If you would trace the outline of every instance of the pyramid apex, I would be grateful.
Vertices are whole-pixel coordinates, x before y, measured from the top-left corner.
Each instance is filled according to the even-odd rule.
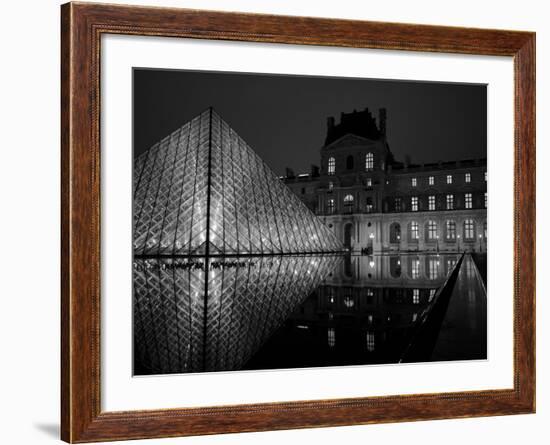
[[[208,107],[200,115],[181,127],[167,143],[163,143],[135,166],[134,233],[134,251],[136,255],[247,255],[325,253],[342,251],[342,246],[334,234],[277,176],[248,144],[214,111],[213,107]]]

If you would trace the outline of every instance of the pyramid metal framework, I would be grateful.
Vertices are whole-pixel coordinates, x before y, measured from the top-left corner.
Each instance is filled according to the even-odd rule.
[[[209,259],[198,257],[191,259],[165,258],[135,259],[134,264],[134,350],[137,374],[157,374],[240,370],[301,303],[319,286],[326,277],[343,259],[338,255],[264,255],[257,257],[244,257],[220,261],[213,257]],[[209,281],[205,299],[205,280]]]
[[[134,255],[222,255],[312,253],[342,251],[341,244],[330,229],[303,204],[299,198],[286,186],[253,150],[211,107],[134,159]]]

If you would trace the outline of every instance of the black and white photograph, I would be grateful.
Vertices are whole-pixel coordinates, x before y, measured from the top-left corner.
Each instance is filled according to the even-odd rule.
[[[487,94],[486,85],[172,70],[133,69],[134,160],[133,239],[134,375],[146,375],[464,360],[487,359]]]
[[[487,438],[501,445],[546,445],[550,420],[550,354],[550,325],[543,322],[550,308],[546,266],[550,266],[550,207],[545,200],[550,181],[544,167],[550,163],[550,91],[543,79],[550,75],[550,30],[545,2],[441,2],[430,0],[380,2],[289,0],[31,0],[7,3],[3,9],[2,132],[3,288],[2,444],[16,445],[146,440],[151,444],[254,445],[402,443],[473,445]]]

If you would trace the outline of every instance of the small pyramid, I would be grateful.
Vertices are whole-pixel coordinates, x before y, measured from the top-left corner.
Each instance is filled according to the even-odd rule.
[[[134,168],[134,255],[218,255],[316,253],[342,251],[342,246],[335,236],[275,174],[240,136],[212,109],[208,109],[136,158]]]

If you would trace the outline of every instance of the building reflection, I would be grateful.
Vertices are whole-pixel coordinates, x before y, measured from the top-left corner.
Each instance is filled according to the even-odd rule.
[[[325,255],[241,257],[178,259],[141,259],[134,262],[135,374],[150,374],[331,366],[392,363],[403,361],[403,353],[415,338],[415,332],[459,260],[458,254],[394,254],[369,256]],[[446,317],[432,340],[435,346],[431,356],[414,361],[473,359],[486,358],[486,294],[476,266],[467,254],[458,271]]]
[[[285,324],[247,364],[245,369],[260,369],[282,367],[307,367],[394,363],[402,361],[405,350],[415,339],[415,331],[420,324],[422,315],[428,310],[437,293],[459,260],[460,254],[402,254],[396,255],[362,256],[347,256],[329,275],[324,282],[289,318]],[[441,341],[434,340],[436,347],[430,356],[422,359],[428,361],[486,358],[486,295],[480,284],[473,261],[467,256],[459,271],[447,317],[441,328],[444,333]]]

